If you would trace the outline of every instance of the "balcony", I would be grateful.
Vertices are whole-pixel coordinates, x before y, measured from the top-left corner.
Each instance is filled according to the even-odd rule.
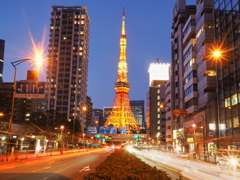
[[[186,72],[184,73],[184,77],[185,77],[191,72],[194,70],[197,70],[197,64],[192,64],[192,66],[188,68]]]
[[[183,40],[183,44],[187,44],[189,40],[193,38],[195,35],[195,30],[196,30],[195,26],[191,26],[187,32],[184,36]]]
[[[185,97],[184,98],[185,103],[186,102],[195,97],[198,97],[198,92],[197,91],[193,91],[193,92],[189,94]]]
[[[198,89],[199,91],[204,89],[207,88],[216,88],[216,76],[205,76],[203,79],[198,82]]]
[[[197,10],[196,14],[198,14],[202,13],[203,10],[206,10],[211,11],[213,8],[213,1],[211,0],[206,0],[202,1],[201,3],[199,3],[197,7],[198,7]]]

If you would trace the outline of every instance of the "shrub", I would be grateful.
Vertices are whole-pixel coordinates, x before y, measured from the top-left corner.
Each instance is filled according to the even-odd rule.
[[[139,159],[127,151],[123,150],[115,150],[115,152],[108,156],[105,161],[104,161],[97,166],[94,172],[88,174],[88,175],[84,176],[84,180],[171,180],[171,179],[167,174],[165,171],[160,170],[155,167],[150,166]]]

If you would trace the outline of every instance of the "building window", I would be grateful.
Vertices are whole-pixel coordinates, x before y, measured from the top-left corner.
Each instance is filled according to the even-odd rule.
[[[231,103],[230,98],[226,98],[225,101],[225,107],[227,107],[231,106]]]
[[[233,120],[233,126],[234,128],[239,127],[239,118],[238,117],[234,117]]]
[[[238,102],[237,98],[237,94],[235,94],[231,97],[232,105],[236,105]]]
[[[232,128],[232,124],[231,119],[227,119],[226,121],[227,125],[227,128]]]
[[[158,130],[160,130],[160,126],[158,126]]]

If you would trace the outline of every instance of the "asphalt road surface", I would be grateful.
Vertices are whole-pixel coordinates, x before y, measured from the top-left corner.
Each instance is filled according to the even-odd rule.
[[[94,171],[96,166],[101,162],[105,160],[105,159],[109,154],[101,149],[92,150],[87,152],[81,152],[69,154],[65,154],[58,156],[53,156],[43,157],[32,159],[27,159],[18,161],[14,161],[5,163],[0,163],[0,180],[48,180],[52,179],[57,180],[67,180],[74,179],[79,180],[83,178],[87,174]]]

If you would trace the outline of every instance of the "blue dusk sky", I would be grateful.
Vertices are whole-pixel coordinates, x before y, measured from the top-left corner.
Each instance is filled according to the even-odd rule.
[[[102,109],[113,105],[115,93],[114,84],[117,79],[117,68],[119,56],[119,43],[121,31],[121,19],[123,9],[123,5],[125,6],[126,22],[127,48],[128,78],[131,87],[129,92],[130,96],[130,100],[146,100],[146,95],[149,83],[149,77],[148,70],[150,63],[156,62],[157,57],[161,63],[171,63],[171,38],[172,10],[176,0],[1,0],[0,5],[1,9],[0,14],[0,39],[5,39],[5,49],[3,79],[4,82],[13,82],[14,69],[11,64],[11,62],[26,58],[32,58],[33,46],[43,47],[46,57],[47,55],[49,34],[50,21],[52,6],[86,6],[90,20],[90,47],[88,77],[88,90],[87,94],[91,97],[93,104],[93,108],[97,108]],[[26,79],[27,70],[32,69],[30,62],[25,62],[17,66],[17,80],[22,80]],[[42,67],[40,76],[38,80],[45,81],[46,75],[46,68]],[[191,5],[195,4],[195,0],[188,0],[186,4]]]

